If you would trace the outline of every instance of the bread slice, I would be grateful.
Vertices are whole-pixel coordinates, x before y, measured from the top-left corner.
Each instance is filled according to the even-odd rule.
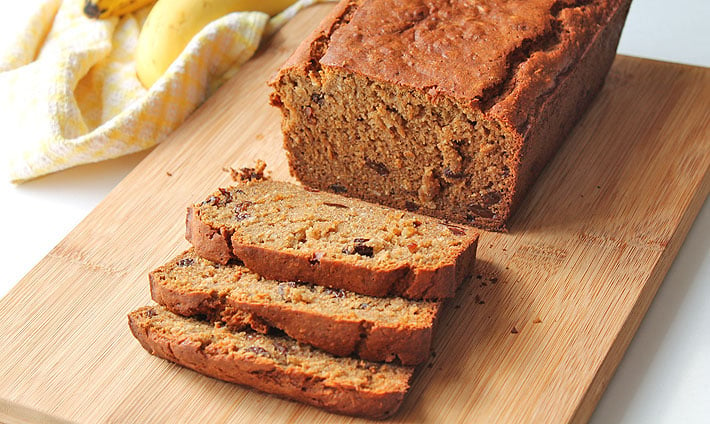
[[[128,315],[131,331],[145,349],[152,354],[214,378],[247,386],[266,392],[312,405],[337,413],[375,418],[384,418],[394,413],[399,407],[408,389],[413,368],[386,364],[380,364],[349,358],[335,357],[285,337],[269,336],[252,332],[236,332],[201,321],[176,315],[160,306],[150,306],[138,309]]]
[[[199,257],[191,248],[150,273],[150,284],[153,300],[175,313],[186,316],[203,315],[214,321],[221,321],[234,331],[249,327],[265,333],[271,327],[281,330],[291,337],[337,356],[355,355],[365,360],[389,362],[398,359],[403,365],[414,365],[424,362],[429,356],[434,324],[441,306],[441,302],[408,300],[400,298],[379,298],[302,283],[267,280],[238,264],[220,265]]]
[[[279,181],[255,180],[217,191],[202,202],[188,208],[186,238],[193,244],[196,254],[223,265],[236,256],[248,268],[266,278],[282,281],[302,281],[372,296],[400,296],[412,299],[438,299],[452,297],[459,284],[473,272],[478,235],[472,228],[446,223],[437,219],[368,203]]]

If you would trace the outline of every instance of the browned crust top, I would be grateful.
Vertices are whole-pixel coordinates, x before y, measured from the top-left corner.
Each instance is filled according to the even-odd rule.
[[[443,95],[485,112],[508,123],[521,133],[525,132],[546,94],[553,90],[558,81],[583,54],[591,41],[628,0],[476,0],[411,0],[405,1],[383,0],[343,0],[333,12],[284,65],[282,72],[295,68],[300,72],[311,72],[317,67],[332,67],[367,76],[372,79],[424,91],[433,98]]]

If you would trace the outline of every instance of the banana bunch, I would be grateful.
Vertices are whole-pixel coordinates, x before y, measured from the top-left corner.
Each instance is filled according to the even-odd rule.
[[[151,87],[155,81],[159,79],[172,63],[181,53],[193,37],[211,22],[233,12],[244,11],[259,11],[264,12],[272,16],[283,10],[294,2],[294,0],[159,0],[149,14],[142,28],[139,38],[136,53],[136,69],[139,80],[147,88]],[[137,3],[142,0],[132,0]]]
[[[108,18],[116,16],[121,16],[125,14],[130,13],[143,7],[151,4],[155,2],[155,0],[85,0],[84,7],[84,14],[91,18],[100,19]]]

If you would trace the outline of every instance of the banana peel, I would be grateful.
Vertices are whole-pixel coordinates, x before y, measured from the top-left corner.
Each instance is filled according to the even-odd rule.
[[[260,11],[273,16],[293,4],[293,0],[159,0],[154,6],[147,18],[139,37],[136,53],[136,69],[138,77],[144,87],[149,88],[161,77],[173,62],[181,53],[193,37],[211,22],[233,12],[246,11]]]
[[[155,0],[85,0],[83,11],[86,16],[96,19],[105,19],[113,17],[119,17],[132,12],[149,5],[155,2]]]

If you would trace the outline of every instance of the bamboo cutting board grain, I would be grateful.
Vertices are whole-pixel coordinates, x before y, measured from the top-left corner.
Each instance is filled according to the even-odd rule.
[[[432,358],[418,373],[402,409],[393,422],[548,422],[585,421],[589,417],[662,280],[710,188],[710,70],[619,56],[598,99],[537,183],[506,234],[485,233],[480,241],[478,275],[462,289],[442,318]],[[150,423],[155,422],[323,423],[355,421],[209,379],[146,354],[128,331],[126,313],[149,302],[147,272],[187,246],[183,238],[185,206],[231,180],[222,167],[250,165],[256,157],[266,159],[277,178],[289,177],[280,138],[278,113],[268,105],[265,81],[330,7],[320,6],[305,10],[166,142],[155,149],[89,216],[41,261],[0,303],[0,422]]]

